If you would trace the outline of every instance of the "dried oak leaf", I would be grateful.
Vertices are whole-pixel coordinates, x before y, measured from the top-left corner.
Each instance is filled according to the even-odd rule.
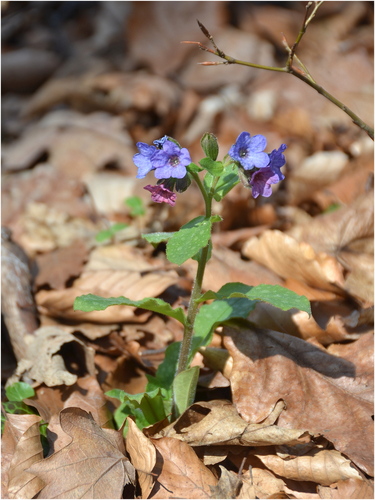
[[[279,427],[304,429],[316,435],[322,434],[333,443],[336,449],[346,455],[368,474],[372,474],[373,464],[372,434],[373,430],[373,411],[372,404],[361,396],[358,386],[354,381],[355,390],[350,390],[356,375],[356,365],[350,361],[331,355],[322,348],[317,348],[310,343],[295,337],[270,330],[259,329],[244,321],[232,327],[225,327],[223,331],[225,345],[233,359],[233,367],[230,378],[234,404],[243,418],[250,422],[262,422],[270,413],[279,399],[285,400],[287,410],[281,413],[278,422]]]
[[[213,474],[201,461],[197,456],[192,448],[188,444],[176,439],[166,437],[159,439],[151,439],[157,450],[161,454],[163,461],[162,471],[156,482],[150,498],[186,498],[193,499],[210,498],[211,494],[210,487],[217,485],[217,480]]]
[[[60,385],[72,385],[77,381],[77,376],[67,370],[65,364],[63,356],[59,353],[63,345],[68,344],[73,344],[75,348],[79,350],[80,355],[85,359],[86,369],[91,375],[95,375],[94,354],[94,350],[72,335],[56,327],[41,327],[35,331],[33,336],[28,336],[29,343],[26,355],[18,364],[16,372],[8,384],[15,382],[25,373],[38,384],[44,383],[49,387]]]
[[[330,487],[320,486],[317,488],[320,498],[329,500],[332,499],[374,499],[374,487],[373,480],[364,480],[356,478],[351,478],[346,480],[341,480]]]
[[[281,401],[275,406],[274,410],[262,424],[250,424],[240,417],[235,407],[227,401],[217,401],[195,403],[189,407],[178,420],[160,432],[161,436],[172,437],[186,442],[192,446],[217,445],[227,445],[258,446],[280,444],[295,444],[307,438],[307,433],[302,430],[282,428],[273,424],[283,410],[284,405]]]
[[[33,498],[40,490],[43,486],[43,481],[32,473],[25,471],[29,466],[43,458],[43,450],[40,439],[40,432],[39,425],[42,419],[37,415],[27,415],[7,414],[7,420],[2,441],[3,468],[7,466],[7,461],[4,462],[4,455],[11,452],[12,456],[8,470],[3,472],[8,474],[8,480],[2,490],[2,496],[10,498]]]
[[[117,439],[96,424],[90,414],[78,408],[68,408],[61,411],[60,416],[60,423],[62,428],[72,439],[71,443],[51,456],[34,464],[28,471],[36,475],[44,481],[45,485],[38,498],[59,498],[76,499],[80,498],[99,499],[121,499],[124,486],[130,483],[135,484],[135,469],[119,449]]]

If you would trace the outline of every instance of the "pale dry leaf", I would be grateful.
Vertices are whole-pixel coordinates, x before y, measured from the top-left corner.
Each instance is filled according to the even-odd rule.
[[[225,445],[258,446],[280,444],[294,444],[307,439],[307,435],[303,430],[282,428],[272,424],[280,414],[281,408],[275,407],[274,419],[260,424],[251,424],[242,419],[233,405],[226,401],[212,401],[207,403],[195,403],[175,422],[161,432],[160,435],[171,437],[187,442],[190,446]]]
[[[278,230],[270,230],[265,232],[258,238],[252,238],[245,243],[242,250],[243,255],[254,260],[270,269],[285,279],[290,278],[304,282],[308,285],[341,294],[344,286],[343,269],[335,258],[325,253],[316,253],[308,243],[300,242]]]
[[[132,419],[127,418],[127,420],[129,427],[126,437],[126,449],[130,457],[132,465],[134,466],[137,471],[140,486],[142,493],[142,498],[147,498],[151,492],[154,482],[153,476],[150,474],[154,469],[156,462],[156,453],[154,445],[151,442],[138,428]]]
[[[234,404],[243,418],[250,422],[262,422],[270,413],[278,399],[284,400],[288,409],[280,414],[278,424],[281,428],[293,428],[305,429],[314,434],[322,434],[333,443],[336,449],[346,455],[357,465],[370,474],[373,467],[373,459],[371,435],[373,431],[372,404],[361,397],[357,386],[354,391],[349,390],[357,371],[355,364],[345,359],[330,355],[326,351],[298,338],[269,330],[261,330],[246,322],[239,322],[237,327],[223,327],[224,343],[233,359],[233,367],[230,378]]]
[[[300,481],[310,481],[315,482],[324,486],[328,486],[340,480],[345,480],[351,478],[361,478],[360,474],[342,454],[335,450],[313,450],[303,455],[293,458],[284,459],[275,455],[256,455],[268,469],[280,477]]]
[[[226,468],[220,465],[219,467],[221,472],[220,478],[217,484],[213,488],[211,485],[211,498],[218,499],[233,499],[238,498],[238,492],[240,491],[242,483],[241,477],[240,477],[232,471],[227,470]]]
[[[282,494],[284,490],[285,483],[282,479],[278,478],[269,470],[252,467],[251,470],[251,475],[249,471],[244,471],[242,475],[243,484],[238,499],[254,498],[283,498]]]
[[[374,499],[374,487],[373,480],[353,478],[345,480],[341,480],[330,487],[318,486],[317,490],[320,498],[328,500],[333,499]]]
[[[88,262],[85,266],[85,271],[121,270],[144,272],[155,270],[155,262],[146,259],[144,253],[139,249],[132,246],[120,243],[122,244],[109,245],[98,247],[91,251]]]
[[[13,456],[10,465],[8,473],[9,482],[8,483],[8,492],[9,498],[33,498],[41,489],[44,485],[43,481],[32,473],[25,470],[43,458],[43,450],[41,442],[39,425],[42,419],[37,415],[11,415],[10,424],[13,428],[17,420],[20,421],[16,424],[18,429],[21,421],[24,431],[17,441]]]
[[[35,474],[46,483],[40,495],[41,498],[68,498],[75,499],[80,498],[103,499],[122,498],[123,487],[129,483],[135,484],[135,470],[128,460],[118,448],[118,444],[114,438],[98,426],[89,414],[78,408],[67,408],[60,413],[60,423],[63,430],[72,438],[71,443],[51,456],[33,465],[28,471]]]
[[[93,375],[95,374],[94,357],[94,350],[72,335],[56,327],[43,327],[36,330],[33,336],[28,337],[29,342],[26,355],[18,364],[16,373],[8,383],[12,383],[18,379],[25,373],[38,384],[44,383],[49,387],[65,384],[70,386],[76,382],[77,376],[67,370],[65,365],[63,356],[59,352],[64,344],[73,344],[79,351],[81,356],[85,361],[87,371]]]
[[[73,319],[77,321],[92,321],[100,323],[113,323],[127,321],[142,322],[150,313],[145,313],[141,316],[135,315],[135,307],[125,306],[112,306],[102,311],[85,312],[73,310],[73,304],[76,297],[89,293],[98,295],[102,297],[109,297],[124,296],[132,300],[140,300],[146,297],[157,297],[169,287],[177,282],[177,274],[173,271],[158,271],[142,274],[136,271],[120,270],[105,270],[86,271],[76,280],[71,288],[62,290],[52,291],[42,290],[36,294],[36,300],[41,312],[56,317]]]
[[[213,474],[201,461],[189,445],[179,440],[167,437],[159,439],[151,439],[151,441],[162,456],[163,460],[163,465],[161,473],[156,482],[150,498],[188,498],[193,499],[210,498],[211,492],[209,487],[217,485],[217,480]]]

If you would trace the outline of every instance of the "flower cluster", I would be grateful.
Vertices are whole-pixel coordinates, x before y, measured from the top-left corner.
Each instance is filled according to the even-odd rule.
[[[176,200],[176,194],[172,191],[184,192],[191,183],[187,168],[192,163],[189,151],[182,147],[173,139],[165,135],[163,138],[154,141],[153,145],[137,142],[138,153],[134,155],[133,160],[138,169],[137,178],[142,179],[153,170],[158,181],[156,186],[148,185],[143,188],[151,192],[151,199],[155,202],[160,203],[165,202],[174,207]],[[266,197],[271,196],[272,190],[271,185],[280,182],[285,178],[280,169],[285,163],[285,157],[283,153],[287,146],[283,144],[269,154],[263,151],[268,143],[263,135],[250,136],[249,132],[242,132],[230,149],[228,154],[238,165],[240,178],[246,186],[251,188],[253,197],[256,198],[260,195]],[[216,137],[213,142],[201,143],[204,150],[215,161],[218,149]],[[216,146],[211,151],[209,146]]]
[[[246,181],[252,189],[252,194],[255,199],[260,195],[267,197],[271,196],[272,192],[271,185],[280,182],[285,178],[280,169],[286,162],[283,152],[287,147],[284,143],[277,150],[273,150],[270,154],[263,152],[267,144],[266,138],[262,135],[255,135],[252,138],[248,132],[242,132],[238,137],[235,144],[229,149],[229,156],[238,162],[240,167],[244,170],[242,173],[246,179]]]
[[[181,148],[175,141],[166,136],[161,139],[153,141],[155,145],[150,145],[140,142],[137,143],[138,153],[134,155],[133,160],[138,169],[137,178],[144,178],[150,171],[154,170],[155,176],[159,180],[158,185],[154,186],[149,185],[144,188],[152,193],[151,199],[155,202],[160,203],[165,202],[174,207],[176,196],[170,188],[174,188],[174,183],[169,183],[168,187],[166,180],[171,179],[178,180],[183,179],[187,181],[184,183],[188,185],[186,168],[191,162],[191,158],[189,152],[186,148]],[[177,185],[177,192],[179,190]]]

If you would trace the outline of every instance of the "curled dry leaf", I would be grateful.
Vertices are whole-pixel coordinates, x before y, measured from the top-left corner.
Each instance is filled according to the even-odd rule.
[[[285,484],[283,480],[275,477],[275,475],[270,471],[263,469],[253,467],[251,470],[251,476],[249,470],[243,473],[242,477],[243,485],[237,498],[242,499],[261,498],[288,498],[284,493],[284,488]]]
[[[211,494],[210,487],[217,485],[217,480],[213,474],[201,461],[189,445],[177,439],[165,437],[160,439],[152,439],[151,441],[161,455],[163,460],[162,471],[156,482],[150,498],[184,498],[195,499],[210,498]]]
[[[40,494],[42,498],[63,498],[76,499],[80,498],[103,499],[121,499],[124,486],[129,483],[135,484],[135,470],[129,461],[119,449],[117,438],[99,427],[88,413],[78,408],[68,408],[60,412],[60,423],[63,430],[72,438],[71,443],[51,456],[34,464],[28,471],[36,475],[44,481],[45,485]]]
[[[224,467],[220,465],[221,476],[216,486],[212,487],[211,485],[211,498],[220,499],[226,499],[237,498],[237,497],[242,485],[242,481],[240,477],[232,471],[229,471]],[[255,500],[255,495],[253,492],[253,496],[247,496],[246,498],[252,499],[253,497]]]
[[[142,498],[148,498],[149,495],[153,487],[154,481],[153,477],[151,473],[156,463],[156,454],[155,447],[151,442],[138,428],[132,419],[127,418],[127,420],[129,427],[126,437],[126,449],[130,456],[131,461],[136,470],[137,470],[139,482],[142,493]]]
[[[283,404],[277,405],[266,422],[259,424],[250,424],[241,418],[234,406],[227,401],[213,401],[205,403],[197,403],[188,408],[178,420],[160,432],[161,436],[173,437],[186,442],[191,446],[220,445],[259,446],[281,444],[295,444],[308,438],[307,433],[302,430],[281,428],[276,425],[272,425],[282,410]]]
[[[16,442],[15,448],[8,472],[8,480],[7,491],[10,498],[32,498],[40,491],[44,484],[42,480],[26,470],[29,467],[43,458],[43,449],[41,443],[39,425],[42,419],[37,415],[8,415],[7,431],[12,433],[15,438]],[[3,496],[5,492],[3,489]]]
[[[343,269],[334,257],[330,256],[325,253],[316,253],[312,247],[308,244],[303,242],[299,242],[292,237],[285,234],[277,230],[265,231],[259,238],[252,238],[245,243],[242,250],[244,256],[255,260],[273,271],[285,279],[290,278],[300,281],[308,285],[341,294],[344,286]]]
[[[233,367],[230,378],[234,404],[243,418],[250,422],[261,422],[270,414],[277,400],[281,399],[285,401],[287,409],[279,415],[278,426],[285,428],[293,428],[305,429],[314,434],[322,434],[333,443],[336,449],[346,455],[367,473],[371,474],[373,466],[372,434],[373,430],[372,404],[361,397],[358,386],[354,382],[355,390],[350,390],[356,375],[356,365],[350,361],[331,355],[324,350],[298,338],[269,330],[261,330],[244,321],[237,323],[238,327],[224,327],[224,344],[233,358]]]
[[[268,469],[281,477],[298,481],[310,481],[315,482],[324,486],[328,486],[338,481],[353,478],[361,479],[360,474],[342,454],[335,450],[321,450],[319,451],[313,450],[300,457],[283,459],[275,455],[256,455]]]
[[[94,350],[72,335],[57,327],[42,327],[35,331],[35,335],[29,338],[29,343],[27,352],[25,356],[18,364],[15,375],[8,382],[9,384],[13,383],[26,373],[33,380],[38,384],[44,383],[49,387],[65,384],[66,385],[72,385],[77,381],[77,376],[66,369],[63,357],[59,352],[64,344],[72,344],[79,349],[82,359],[85,359],[86,369],[91,375],[95,375],[94,354]]]

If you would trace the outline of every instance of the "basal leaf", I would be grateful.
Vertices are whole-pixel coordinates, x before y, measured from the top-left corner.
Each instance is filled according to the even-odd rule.
[[[178,415],[181,415],[194,401],[195,394],[199,375],[199,369],[198,365],[193,367],[179,373],[175,378],[173,382],[173,390],[174,400],[177,410]]]
[[[184,325],[185,323],[185,315],[182,308],[173,309],[168,303],[158,298],[147,298],[137,301],[133,301],[125,297],[105,298],[91,294],[87,294],[76,298],[74,302],[74,310],[78,310],[86,312],[105,310],[107,307],[115,305],[124,305],[137,307],[165,315],[176,319]]]
[[[16,402],[20,402],[27,398],[32,398],[35,394],[34,389],[28,384],[24,382],[17,382],[6,388],[5,393],[9,401]]]

